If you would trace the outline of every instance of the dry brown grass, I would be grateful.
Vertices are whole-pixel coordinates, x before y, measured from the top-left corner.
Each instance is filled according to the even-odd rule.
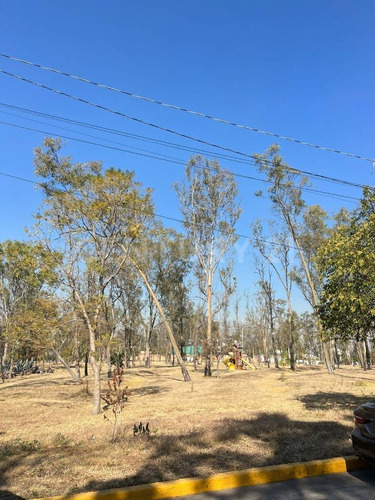
[[[352,428],[352,410],[361,403],[373,397],[374,374],[350,367],[342,368],[330,377],[322,367],[310,368],[300,367],[295,373],[264,368],[255,371],[233,372],[220,371],[219,377],[203,378],[202,371],[192,372],[194,386],[183,382],[178,368],[158,366],[151,369],[137,368],[126,371],[126,383],[133,391],[125,408],[126,432],[124,440],[110,444],[111,426],[102,416],[91,416],[91,399],[84,386],[75,385],[63,368],[52,374],[19,377],[0,385],[0,489],[11,491],[24,497],[34,497],[116,487],[184,477],[190,477],[250,467],[351,454],[350,432]],[[133,423],[150,421],[151,435],[133,437]]]

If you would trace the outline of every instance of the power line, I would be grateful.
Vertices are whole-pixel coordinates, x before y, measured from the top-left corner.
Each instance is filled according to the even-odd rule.
[[[19,118],[44,125],[51,126],[58,129],[66,131],[71,132],[88,137],[105,141],[110,143],[124,146],[133,149],[147,153],[150,153],[159,155],[159,159],[164,159],[174,161],[172,162],[185,165],[185,162],[177,158],[166,155],[160,153],[152,152],[146,149],[140,148],[105,138],[75,130],[48,123],[42,121],[24,117],[16,114],[3,111],[0,110],[0,113]],[[3,122],[3,124],[7,124],[7,122]]]
[[[0,106],[25,113],[75,125],[82,127],[100,131],[111,134],[147,142],[163,146],[170,147],[174,149],[179,149],[186,152],[202,154],[213,157],[217,159],[221,159],[247,165],[254,164],[254,160],[247,160],[224,154],[219,153],[215,154],[210,151],[184,146],[180,144],[170,142],[122,131],[117,129],[109,128],[94,124],[75,120],[59,116],[28,109],[3,103],[0,102]],[[1,111],[0,112],[23,118],[18,115]]]
[[[149,154],[144,153],[140,153],[113,146],[111,146],[90,141],[69,136],[58,134],[58,137],[87,144],[101,147],[126,153],[158,160],[165,161],[175,164],[177,161],[164,158]],[[31,131],[49,135],[53,135],[57,137],[57,135],[47,131],[19,125],[7,122],[1,121],[0,120],[0,124]],[[185,163],[181,161],[180,164],[185,166]]]
[[[213,147],[249,158],[257,158],[256,156],[247,154],[227,147],[222,146],[185,134],[146,121],[123,113],[119,111],[111,109],[96,103],[91,102],[81,98],[47,86],[20,76],[5,71],[0,69],[0,72],[9,76],[60,95],[64,96],[77,101],[114,114],[152,127],[191,140]],[[286,169],[293,172],[293,171],[298,174],[303,172],[287,165],[281,165]]]
[[[242,156],[247,157],[251,156],[239,151],[213,143],[170,129],[136,117],[131,116],[121,112],[79,97],[47,86],[45,85],[12,73],[0,69],[0,73],[32,85],[49,91],[76,101],[116,115],[154,128],[168,133],[212,147]]]
[[[85,122],[83,122],[55,115],[44,113],[26,108],[11,105],[4,103],[0,103],[1,106],[44,117],[77,125],[82,127],[91,128],[113,134],[143,140],[184,150],[190,152],[196,152],[227,160],[236,162],[247,165],[251,161],[253,165],[255,159],[256,161],[257,156],[248,154],[241,152],[237,153],[249,159],[247,160],[223,154],[215,155],[208,151],[184,146],[179,144],[169,142],[134,134],[127,133],[120,130],[105,127]],[[365,186],[354,182],[308,171],[289,166],[290,165],[281,165],[286,169],[295,173],[306,175],[330,182],[338,183],[362,189]]]
[[[70,136],[59,134],[58,136],[62,138],[100,147],[145,157],[175,164],[185,165],[185,162],[156,156],[152,154],[141,153],[117,147],[98,143]],[[360,200],[359,198],[315,189],[304,186],[300,187],[296,189],[312,192],[312,193],[335,198],[336,199],[342,199],[354,203]],[[55,135],[48,131],[42,130],[2,121],[0,121],[0,124],[35,132],[50,135]],[[236,177],[243,178],[249,180],[257,181],[269,184],[272,183],[267,180],[258,178],[243,174],[241,174],[224,169],[223,171]],[[206,170],[213,170],[213,167],[205,167],[197,167]]]
[[[213,116],[176,105],[170,104],[147,97],[135,94],[131,92],[97,82],[53,68],[45,66],[26,60],[5,54],[0,53],[0,56],[11,60],[25,64],[73,79],[101,88],[122,94],[134,98],[190,114],[208,119],[212,121],[232,126],[265,135],[274,137],[279,139],[322,150],[351,157],[370,162],[375,162],[375,160],[370,158],[364,157],[360,155],[332,148],[319,145],[276,133],[263,130]]]
[[[210,226],[202,224],[197,224],[203,227],[209,227],[214,231],[221,234],[235,236],[242,239],[246,239],[252,241],[256,240],[254,237],[235,232],[225,231],[221,229],[215,228],[211,228]],[[33,184],[44,189],[45,185],[39,182],[19,176],[0,171],[0,175],[13,179]],[[153,213],[154,216],[158,218],[176,222],[180,223],[185,226],[189,226],[194,225],[184,220],[156,213]],[[277,242],[273,242],[265,239],[258,239],[261,241],[268,244],[276,246],[279,244]],[[298,248],[291,245],[287,247],[290,249],[298,250]]]

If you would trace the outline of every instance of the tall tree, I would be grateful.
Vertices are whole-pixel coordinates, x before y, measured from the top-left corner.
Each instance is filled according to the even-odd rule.
[[[182,183],[174,185],[180,202],[180,208],[184,217],[186,230],[193,245],[197,259],[198,274],[204,277],[207,306],[207,353],[205,371],[205,375],[211,376],[212,327],[213,315],[213,285],[223,257],[236,241],[235,225],[240,216],[241,210],[237,202],[238,189],[232,174],[222,169],[217,161],[210,161],[199,156],[191,158],[186,167],[185,179]]]
[[[279,153],[281,148],[276,144],[269,147],[264,154],[258,155],[256,160],[259,170],[265,173],[270,185],[267,191],[275,213],[284,224],[291,236],[297,250],[301,265],[306,277],[307,284],[310,290],[314,308],[316,312],[318,305],[318,296],[299,237],[299,225],[301,214],[305,204],[300,192],[307,183],[307,178],[301,176],[292,168],[285,164],[283,159]],[[321,338],[326,366],[329,373],[333,373],[333,366],[329,348],[323,340],[324,334],[320,321],[317,319]]]
[[[275,362],[275,368],[279,369],[277,348],[276,344],[275,331],[276,307],[276,300],[272,280],[272,273],[270,268],[266,271],[265,267],[262,262],[256,262],[256,268],[259,279],[258,284],[265,303],[267,321],[269,326],[269,331],[271,339],[272,349]],[[294,369],[294,357],[291,356],[291,368]]]
[[[72,292],[86,324],[89,341],[89,357],[94,379],[93,404],[93,413],[100,413],[100,380],[102,353],[100,348],[103,332],[103,317],[110,284],[126,263],[130,246],[139,235],[152,215],[151,192],[142,188],[140,184],[135,182],[133,173],[112,168],[104,171],[101,162],[72,163],[70,157],[60,157],[61,140],[46,138],[42,146],[35,149],[36,174],[44,180],[44,207],[38,217],[39,224],[39,235],[44,235],[43,242],[48,251],[52,249],[51,241],[44,229],[46,225],[54,239],[54,243],[59,242],[62,250],[61,257],[58,261],[62,284]]]
[[[185,279],[190,269],[191,246],[187,239],[172,229],[166,229],[158,221],[153,227],[142,239],[134,255],[135,258],[147,277],[148,281],[159,300],[170,322],[174,332],[181,337],[183,333],[183,325],[188,299],[187,287]],[[147,305],[146,334],[146,352],[145,357],[146,367],[150,362],[150,342],[156,319],[157,312],[154,301],[148,292]]]
[[[312,205],[310,206],[305,206],[302,212],[302,223],[300,227],[298,238],[304,255],[307,267],[313,283],[313,288],[319,298],[322,282],[318,270],[316,262],[316,257],[319,250],[325,243],[332,231],[328,226],[328,214],[318,205]],[[313,294],[311,288],[308,283],[305,271],[301,263],[295,267],[292,273],[293,279],[307,301],[314,310],[315,307]],[[338,214],[339,221],[343,215]]]
[[[286,298],[288,309],[289,339],[289,352],[290,366],[291,370],[295,370],[295,354],[294,343],[295,329],[293,319],[293,313],[291,296],[292,288],[292,279],[290,273],[290,268],[291,254],[289,242],[289,233],[285,228],[281,230],[277,230],[276,226],[272,221],[269,225],[269,233],[272,243],[268,244],[263,233],[263,229],[260,220],[253,224],[254,245],[262,257],[274,271],[280,282],[284,290]],[[260,283],[263,290],[267,297],[271,305],[271,279],[267,280],[262,279]],[[271,309],[270,316],[273,314]]]
[[[346,340],[353,338],[358,342],[363,342],[367,360],[363,367],[370,367],[370,349],[368,341],[369,337],[374,338],[375,324],[375,255],[373,249],[373,244],[375,237],[375,220],[374,216],[375,198],[375,189],[366,188],[359,208],[355,210],[350,219],[340,223],[332,235],[320,250],[318,256],[318,263],[323,283],[323,289],[320,297],[319,314],[329,336]],[[363,355],[359,350],[359,356]]]

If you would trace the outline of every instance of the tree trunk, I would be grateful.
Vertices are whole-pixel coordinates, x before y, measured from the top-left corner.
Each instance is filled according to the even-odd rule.
[[[79,378],[81,378],[80,373],[80,363],[79,365],[80,359],[79,350],[78,331],[77,318],[76,311],[77,310],[73,309],[73,322],[74,320],[73,327],[73,345],[75,361],[75,367],[78,379]]]
[[[275,334],[274,327],[274,320],[272,302],[271,303],[272,298],[268,297],[269,304],[270,324],[270,329],[272,346],[275,362],[275,368],[279,369],[279,365],[276,350]]]
[[[371,357],[371,351],[368,337],[367,336],[364,342],[365,346],[365,353],[367,368],[368,369],[370,370],[372,368]]]
[[[149,319],[149,323],[146,330],[145,335],[145,357],[144,361],[146,369],[151,367],[150,350],[151,330],[151,316]]]
[[[315,289],[314,283],[313,282],[305,259],[298,239],[291,221],[289,215],[285,215],[293,240],[297,247],[301,262],[304,269],[307,280],[311,293],[315,310],[317,309],[318,303],[317,295]],[[324,358],[326,366],[328,373],[332,374],[334,370],[332,359],[323,340],[323,331],[320,319],[317,317],[318,326],[319,332],[319,336],[323,344],[323,350]]]
[[[330,374],[332,374],[334,370],[332,357],[331,355],[329,342],[326,342],[322,341],[322,348],[323,356],[327,369]],[[318,319],[318,325],[321,332],[321,327],[320,322]]]
[[[334,340],[334,347],[335,359],[335,363],[336,363],[338,370],[340,367],[340,357],[337,346],[337,342],[338,341]]]
[[[86,351],[85,356],[84,374],[85,377],[88,377],[88,360],[89,362],[88,355],[88,351]]]
[[[212,291],[213,271],[210,267],[208,276],[207,293],[207,348],[206,361],[204,373],[205,376],[212,376],[212,371],[211,367],[212,363]]]
[[[288,293],[288,318],[289,328],[290,340],[289,344],[290,360],[290,367],[293,372],[295,369],[295,360],[294,339],[294,328],[291,303],[290,299],[290,295]]]
[[[107,378],[110,379],[113,377],[112,367],[111,358],[111,353],[110,342],[108,342],[108,344],[106,348],[106,353],[107,371]]]
[[[150,368],[151,364],[150,355],[150,341],[149,337],[148,332],[146,332],[145,347],[145,360],[144,360],[146,369],[147,368]]]
[[[366,371],[366,362],[364,356],[363,347],[362,343],[358,340],[356,342],[356,346],[359,359],[361,367]]]
[[[191,378],[179,352],[179,350],[176,342],[171,328],[169,324],[162,308],[157,298],[152,289],[144,272],[132,261],[131,261],[134,266],[142,278],[151,296],[154,301],[163,321],[169,337],[174,350],[174,352],[180,364],[182,374],[185,381],[191,381]]]
[[[4,347],[2,359],[2,364],[3,364],[7,361],[8,349],[8,342],[5,342]]]
[[[56,357],[63,365],[67,370],[72,377],[75,382],[83,383],[82,382],[82,381],[77,375],[71,368],[69,365],[62,357],[55,348],[52,348],[52,350]]]
[[[99,414],[101,411],[101,390],[100,375],[101,369],[100,362],[97,361],[95,357],[96,352],[90,352],[90,363],[93,375],[93,405],[92,414]]]

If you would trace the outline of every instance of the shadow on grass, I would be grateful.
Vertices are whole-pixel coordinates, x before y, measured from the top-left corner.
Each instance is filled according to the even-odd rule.
[[[276,464],[328,458],[351,453],[350,434],[350,427],[336,422],[308,422],[289,419],[284,413],[261,413],[255,418],[250,420],[244,419],[225,419],[215,424],[207,431],[198,431],[177,435],[150,435],[143,445],[149,447],[151,451],[146,463],[136,474],[107,481],[91,481],[78,491],[95,491],[190,477],[201,477],[210,474]],[[148,498],[154,498],[153,492]]]
[[[209,428],[184,433],[184,421],[181,422],[181,433],[177,435],[170,434],[143,436],[127,439],[127,444],[143,453],[148,449],[148,455],[143,466],[134,474],[103,481],[99,478],[86,484],[82,487],[72,489],[69,494],[85,491],[96,491],[191,477],[202,477],[212,474],[277,464],[320,459],[351,454],[350,432],[352,426],[330,421],[309,422],[290,418],[282,413],[270,413],[262,412],[252,419],[228,418],[214,422]],[[27,454],[8,454],[0,464],[0,488],[7,486],[6,478],[9,473],[21,465]],[[76,460],[82,452],[87,455],[86,449],[74,449]],[[147,496],[151,500],[156,497],[156,488]]]
[[[163,392],[167,392],[168,390],[167,388],[159,386],[146,386],[144,387],[143,387],[131,389],[131,395],[143,395],[141,396],[148,395],[159,394]]]
[[[26,500],[25,498],[17,495],[7,490],[2,490],[0,485],[0,500]]]
[[[24,379],[23,380],[21,376],[17,381],[18,382],[14,383],[14,379],[9,383],[5,382],[4,384],[0,385],[0,391],[5,391],[10,390],[16,388],[22,388],[24,389],[28,387],[32,387],[34,388],[41,387],[46,388],[48,385],[56,387],[57,386],[69,385],[73,385],[75,381],[59,380],[50,380],[46,379],[40,380],[41,379],[36,380]]]
[[[25,500],[24,498],[13,493],[5,489],[5,487],[7,484],[7,472],[13,468],[17,467],[22,460],[23,457],[12,457],[5,459],[1,454],[0,456],[0,500]],[[0,449],[0,454],[3,450],[3,446]]]
[[[356,396],[350,393],[328,392],[330,393],[322,392],[312,394],[303,396],[297,399],[302,402],[307,410],[317,411],[338,410],[349,410],[352,412],[348,417],[352,422],[352,413],[355,409],[369,399],[365,396]]]

